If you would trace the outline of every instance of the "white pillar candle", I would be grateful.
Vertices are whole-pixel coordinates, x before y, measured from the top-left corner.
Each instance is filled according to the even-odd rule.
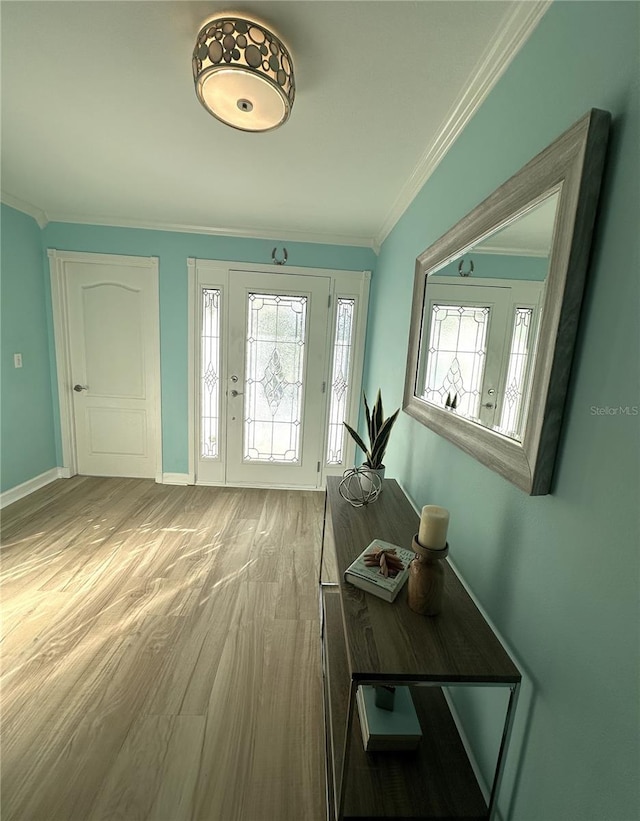
[[[449,523],[449,511],[442,507],[434,505],[426,505],[422,509],[418,538],[418,542],[423,546],[433,549],[443,549],[446,545],[448,525]]]

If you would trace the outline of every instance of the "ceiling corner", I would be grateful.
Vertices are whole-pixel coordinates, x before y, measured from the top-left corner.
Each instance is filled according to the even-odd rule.
[[[36,206],[10,194],[2,190],[0,193],[0,200],[6,205],[30,216],[36,221],[41,230],[45,228],[50,221],[45,211]]]
[[[494,39],[481,56],[471,76],[472,80],[453,105],[439,132],[426,148],[393,204],[374,239],[374,248],[379,250],[386,238],[467,125],[534,30],[551,4],[554,0],[532,0],[532,2],[517,2],[512,5]]]

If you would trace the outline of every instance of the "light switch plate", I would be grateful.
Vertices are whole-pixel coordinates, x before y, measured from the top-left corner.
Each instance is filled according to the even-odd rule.
[[[17,368],[22,368],[22,354],[20,353],[14,353],[14,366],[17,370]]]

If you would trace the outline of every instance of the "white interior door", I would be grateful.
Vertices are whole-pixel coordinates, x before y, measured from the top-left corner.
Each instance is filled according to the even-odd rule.
[[[226,377],[227,423],[226,480],[230,484],[316,486],[321,468],[325,412],[325,370],[329,313],[330,280],[326,277],[302,276],[234,271],[230,274],[229,291],[228,356]]]
[[[126,263],[126,258],[120,263],[110,256],[111,263],[67,260],[64,265],[70,379],[64,387],[70,392],[74,427],[77,471],[81,474],[132,477],[156,477],[161,467],[158,463],[159,445],[159,368],[157,268]]]

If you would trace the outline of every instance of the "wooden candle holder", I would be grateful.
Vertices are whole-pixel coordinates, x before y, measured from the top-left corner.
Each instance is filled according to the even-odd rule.
[[[443,549],[434,549],[421,545],[416,534],[412,540],[412,547],[417,557],[410,562],[408,584],[408,602],[410,609],[419,614],[433,616],[441,613],[444,582],[444,571],[441,561],[448,555],[449,549],[448,541]]]

